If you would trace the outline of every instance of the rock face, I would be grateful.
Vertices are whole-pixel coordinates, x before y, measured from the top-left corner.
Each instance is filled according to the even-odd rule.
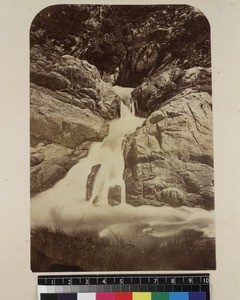
[[[134,205],[151,204],[158,206],[165,204],[178,207],[183,205],[213,209],[214,204],[213,183],[213,161],[211,96],[205,92],[197,92],[192,89],[186,89],[185,91],[171,98],[149,116],[140,129],[126,139],[124,154],[126,161],[125,177],[127,202]]]
[[[31,162],[34,160],[34,164],[31,164],[31,195],[33,196],[35,194],[51,187],[54,183],[63,178],[66,173],[70,168],[70,167],[74,165],[74,161],[71,155],[73,150],[68,149],[68,150],[64,147],[58,146],[51,144],[46,145],[46,148],[43,142],[41,148],[39,147],[41,144],[36,145],[36,149],[32,147]],[[41,157],[41,160],[36,161],[35,156]]]
[[[105,120],[101,117],[94,114],[89,109],[82,109],[69,103],[69,98],[48,89],[31,84],[30,93],[30,130],[32,151],[31,156],[31,194],[33,195],[46,189],[52,186],[59,180],[64,177],[69,169],[78,162],[80,158],[87,155],[90,141],[101,141],[108,134],[108,126]]]
[[[176,63],[173,62],[171,65],[165,66],[157,72],[150,76],[146,78],[142,84],[134,90],[132,96],[135,102],[137,102],[137,114],[141,116],[149,116],[149,114],[159,108],[161,104],[175,95],[176,95],[188,88],[191,88],[199,92],[206,92],[211,93],[211,72],[210,68],[205,68],[197,66],[189,69],[182,69],[178,67]]]
[[[124,156],[126,162],[124,176],[126,187],[126,202],[136,205],[150,204],[155,206],[168,205],[176,207],[184,205],[209,209],[214,209],[213,176],[212,107],[211,96],[210,26],[204,15],[193,7],[172,6],[172,9],[168,8],[160,13],[156,12],[145,24],[139,34],[139,38],[148,37],[140,46],[136,44],[128,58],[131,62],[131,69],[128,73],[129,80],[135,77],[136,81],[140,83],[131,94],[135,105],[137,115],[147,118],[142,127],[133,134],[125,139]]]
[[[51,187],[58,181],[64,177],[70,168],[78,162],[80,158],[82,158],[86,156],[88,152],[90,144],[89,142],[85,142],[79,147],[74,150],[60,145],[45,143],[47,144],[41,143],[37,144],[35,147],[31,147],[31,195],[33,196],[37,193],[41,192]]]
[[[109,187],[108,196],[108,203],[113,206],[119,205],[121,202],[121,186],[117,185],[116,185]]]
[[[85,60],[80,60],[70,55],[63,55],[58,51],[53,51],[44,45],[35,45],[31,50],[30,78],[31,82],[30,91],[30,130],[32,151],[31,156],[31,194],[33,195],[47,189],[55,184],[59,180],[64,177],[70,168],[77,163],[79,159],[87,154],[89,146],[89,142],[96,141],[102,141],[108,133],[108,126],[106,120],[110,120],[118,116],[119,110],[119,98],[112,88],[112,84],[103,82],[100,74],[96,67],[90,64]],[[34,148],[42,145],[44,149],[38,150]]]
[[[101,164],[96,164],[98,165],[94,165],[91,170],[90,174],[89,174],[87,179],[86,194],[86,200],[89,201],[92,195],[93,188],[96,177],[99,170],[101,166]]]
[[[49,52],[49,49],[35,45],[31,50],[30,78],[31,82],[39,86],[41,86],[57,92],[61,95],[65,96],[71,104],[83,108],[88,108],[107,119],[112,119],[118,117],[119,98],[112,89],[112,84],[102,81],[101,76],[96,67],[90,64],[85,60],[81,60],[70,55],[61,55],[56,52]]]
[[[49,143],[55,143],[73,149],[80,145],[85,141],[100,141],[107,135],[108,127],[104,119],[95,115],[89,110],[80,108],[58,100],[56,93],[50,92],[46,89],[32,86],[30,93],[31,98],[30,103],[30,107],[31,123],[30,127],[31,131],[31,137],[36,140],[41,141],[46,141]]]
[[[107,121],[117,117],[119,113],[119,98],[112,88],[112,84],[102,81],[101,76],[96,67],[90,64],[85,60],[81,60],[70,55],[55,51],[44,45],[35,45],[31,50],[30,78],[31,82],[30,91],[30,130],[32,151],[31,156],[31,191],[32,195],[42,191],[50,187],[60,179],[64,177],[69,169],[82,157],[87,154],[88,149],[85,149],[86,143],[94,141],[102,141],[108,133],[108,128]],[[45,150],[38,151],[34,148],[42,144]]]

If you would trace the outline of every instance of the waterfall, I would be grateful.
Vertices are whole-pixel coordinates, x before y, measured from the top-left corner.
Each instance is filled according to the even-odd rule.
[[[121,100],[120,105],[120,116],[121,118],[125,118],[131,115],[134,116],[135,116],[135,108],[134,103],[130,98],[129,103],[129,109]]]
[[[120,187],[121,199],[121,203],[126,203],[125,194],[125,183],[123,178],[124,168],[124,160],[122,150],[122,145],[125,135],[132,133],[136,128],[142,124],[143,119],[135,117],[134,103],[131,98],[132,88],[126,88],[117,87],[115,90],[121,99],[120,106],[120,118],[113,120],[110,124],[109,132],[98,151],[99,151],[101,157],[101,161],[99,161],[100,167],[95,178],[91,197],[89,201],[93,203],[101,202],[107,203],[108,195],[110,188]]]
[[[96,142],[92,143],[87,157],[83,158],[74,166],[69,171],[65,177],[48,190],[41,193],[32,198],[31,203],[31,226],[49,226],[53,228],[60,228],[66,232],[85,231],[87,230],[98,231],[100,237],[106,237],[112,239],[119,235],[133,242],[139,243],[138,236],[142,236],[141,243],[144,243],[144,237],[147,237],[146,244],[151,236],[158,237],[173,235],[182,230],[189,229],[198,230],[209,236],[214,236],[214,216],[212,212],[197,208],[188,208],[184,207],[176,208],[164,206],[160,207],[147,206],[135,207],[126,203],[125,196],[125,183],[123,179],[124,167],[124,162],[122,145],[124,137],[132,133],[143,123],[144,119],[134,116],[135,107],[131,97],[132,88],[127,88],[115,87],[115,90],[121,99],[121,117],[109,122],[109,132],[106,138],[101,142]],[[91,173],[94,166],[97,166],[95,178],[91,181],[93,184],[90,199],[86,201],[88,177]],[[109,204],[109,190],[117,186],[113,191],[113,195],[121,193],[120,199],[121,205],[114,206]]]
[[[117,86],[117,85],[113,87],[113,89],[118,96],[119,96],[121,100],[120,105],[120,117],[126,117],[131,114],[134,116],[135,116],[135,109],[134,102],[131,96],[131,94],[134,88],[126,87]]]
[[[131,114],[131,112],[125,104],[121,101],[120,104],[120,118],[124,118]]]

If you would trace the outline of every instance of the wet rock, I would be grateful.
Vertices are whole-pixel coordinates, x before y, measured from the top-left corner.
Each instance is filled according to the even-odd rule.
[[[161,204],[166,204],[171,206],[174,207],[178,207],[182,205],[183,203],[184,197],[184,193],[180,190],[174,187],[169,187],[161,190],[162,191],[158,194],[156,194],[157,200],[163,203]]]
[[[89,110],[79,108],[58,100],[58,96],[54,94],[54,92],[49,93],[49,90],[43,88],[40,90],[32,87],[30,91],[30,106],[31,114],[30,127],[31,137],[32,137],[40,142],[45,141],[49,143],[55,143],[73,149],[80,145],[85,141],[101,141],[107,134],[108,130],[108,126],[104,119],[95,115]]]
[[[44,145],[41,143],[32,148],[33,156],[37,154],[42,156],[44,158],[36,164],[31,165],[30,175],[31,185],[31,196],[43,191],[51,187],[58,181],[64,177],[72,166],[76,164],[79,160],[81,158],[87,155],[90,143],[83,143],[78,149],[74,150],[59,145],[49,144]],[[39,147],[39,145],[43,145],[43,146]]]
[[[44,159],[44,158],[43,154],[39,153],[33,153],[35,154],[31,154],[30,163],[31,167],[34,166],[35,166],[41,163]]]
[[[139,48],[137,50],[134,54],[132,58],[132,63],[131,61],[132,69],[133,71],[140,72],[146,71],[153,67],[154,67],[158,57],[158,53],[159,45],[155,43],[151,43],[153,44],[144,44]]]
[[[93,188],[96,177],[99,170],[101,166],[101,164],[96,164],[98,165],[94,165],[91,170],[90,174],[88,175],[86,189],[86,200],[89,201],[92,195]],[[95,198],[93,202],[95,202],[98,200],[96,199],[95,201]]]
[[[207,92],[211,95],[211,69],[209,68],[205,68],[197,66],[189,69],[185,70],[185,72],[182,72],[177,81],[178,85],[178,90],[182,90],[190,87],[195,89],[200,92],[203,91]]]
[[[145,133],[139,133],[139,134],[134,137],[133,137],[132,141],[131,148],[128,154],[128,165],[135,165],[140,162],[144,163],[145,162],[149,162],[159,157],[160,153],[159,148],[159,143],[156,137]]]
[[[145,115],[149,116],[152,112],[159,108],[161,105],[174,96],[180,93],[189,88],[194,91],[203,92],[207,92],[211,95],[211,71],[209,68],[195,67],[185,70],[181,69],[173,65],[167,67],[167,69],[159,71],[151,76],[147,77],[142,84],[133,91],[132,96],[135,102],[137,102],[137,115]]]
[[[83,143],[74,150],[59,145],[51,144],[47,144],[41,147],[40,153],[44,159],[40,163],[36,165],[31,166],[31,177],[30,175],[31,183],[31,196],[33,196],[37,193],[41,192],[53,186],[57,182],[65,176],[71,167],[75,165],[81,159],[87,156],[91,143],[87,141]],[[39,151],[39,145],[44,145],[41,143],[32,149]]]
[[[116,92],[114,91],[113,87],[110,83],[106,83],[102,81],[98,84],[98,87],[101,91],[100,98],[99,96],[99,101],[96,108],[99,113],[103,118],[111,120],[111,119],[119,117],[119,109],[121,100],[120,99]]]
[[[35,146],[37,147],[31,147],[30,152],[30,167],[35,166],[41,163],[44,159],[44,155],[43,153],[45,149],[45,147],[43,143],[40,143]]]
[[[110,74],[104,71],[103,72],[102,78],[104,82],[108,83],[112,83],[110,84],[115,85],[119,76],[119,69],[117,66],[114,70],[114,72]]]
[[[79,161],[79,159],[87,155],[90,143],[93,141],[102,141],[108,132],[108,126],[106,121],[101,117],[94,114],[89,110],[80,108],[82,102],[78,101],[74,96],[67,96],[63,93],[58,93],[48,89],[31,84],[30,93],[30,105],[31,115],[30,124],[31,144],[33,148],[31,150],[31,194],[34,195],[51,187],[59,180],[63,178],[71,167]],[[89,104],[94,100],[89,99]],[[74,100],[76,105],[71,105]]]
[[[109,186],[108,197],[108,203],[113,206],[119,205],[121,202],[121,186],[117,185],[115,185],[110,187]]]
[[[54,90],[63,90],[70,89],[71,83],[70,81],[60,74],[59,74],[56,72],[50,71],[52,72],[47,72],[44,70],[40,72],[36,72],[36,69],[33,67],[31,70],[30,77],[31,75],[31,82],[36,83],[41,86]]]
[[[96,82],[101,80],[101,76],[96,67],[90,64],[84,60],[80,60],[70,55],[65,55],[61,56],[56,53],[55,52],[55,56],[45,48],[35,45],[31,50],[30,78],[31,82],[36,84],[50,89],[54,91],[64,89],[73,89],[78,90],[82,88],[95,88]]]
[[[112,89],[112,85],[104,83],[97,68],[90,64],[86,61],[78,59],[70,55],[61,55],[55,51],[51,52],[47,47],[35,45],[31,50],[31,77],[30,102],[31,118],[30,123],[31,139],[31,143],[34,147],[40,143],[47,145],[59,146],[60,152],[50,159],[48,146],[47,151],[33,150],[36,152],[31,153],[31,194],[33,195],[46,189],[52,186],[59,180],[64,177],[70,168],[81,158],[87,154],[88,149],[82,149],[82,146],[89,141],[102,141],[108,132],[108,124],[103,118],[108,120],[118,116],[119,98]]]
[[[211,96],[205,92],[195,92],[190,89],[188,89],[170,99],[165,103],[156,111],[151,114],[140,128],[133,134],[126,139],[124,150],[124,155],[126,163],[124,175],[126,187],[126,198],[128,203],[135,205],[151,204],[152,205],[168,205],[177,207],[183,205],[213,209],[214,204],[213,183],[213,168],[212,123]]]
[[[68,79],[75,88],[82,87],[90,88],[95,87],[96,83],[96,82],[101,80],[101,76],[99,72],[96,67],[90,64],[85,60],[80,60],[70,55],[63,55],[60,60],[58,64],[53,65],[53,70],[59,73]]]
[[[33,84],[44,87],[61,95],[57,98],[61,101],[66,102],[81,108],[86,108],[96,112],[107,119],[112,119],[118,117],[118,97],[112,89],[112,85],[106,83],[101,79],[101,75],[96,67],[90,64],[85,60],[81,60],[70,55],[60,55],[56,53],[52,53],[46,48],[35,45],[31,50],[30,79]]]
[[[76,147],[74,151],[73,152],[74,155],[80,159],[86,157],[88,154],[89,149],[91,145],[91,141],[85,141],[87,142],[83,142],[80,146]]]

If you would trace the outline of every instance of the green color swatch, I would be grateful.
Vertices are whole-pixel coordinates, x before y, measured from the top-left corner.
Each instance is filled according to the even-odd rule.
[[[152,295],[152,300],[169,300],[169,293],[167,292],[153,292]]]

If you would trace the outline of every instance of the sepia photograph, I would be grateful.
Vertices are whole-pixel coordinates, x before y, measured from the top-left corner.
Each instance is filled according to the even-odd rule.
[[[30,62],[30,174],[31,266],[32,272],[58,272],[145,271],[216,270],[215,246],[214,160],[213,153],[211,42],[211,30],[209,22],[205,15],[195,7],[186,5],[61,5],[47,6],[36,15],[32,22],[29,34],[30,44],[29,54]]]

